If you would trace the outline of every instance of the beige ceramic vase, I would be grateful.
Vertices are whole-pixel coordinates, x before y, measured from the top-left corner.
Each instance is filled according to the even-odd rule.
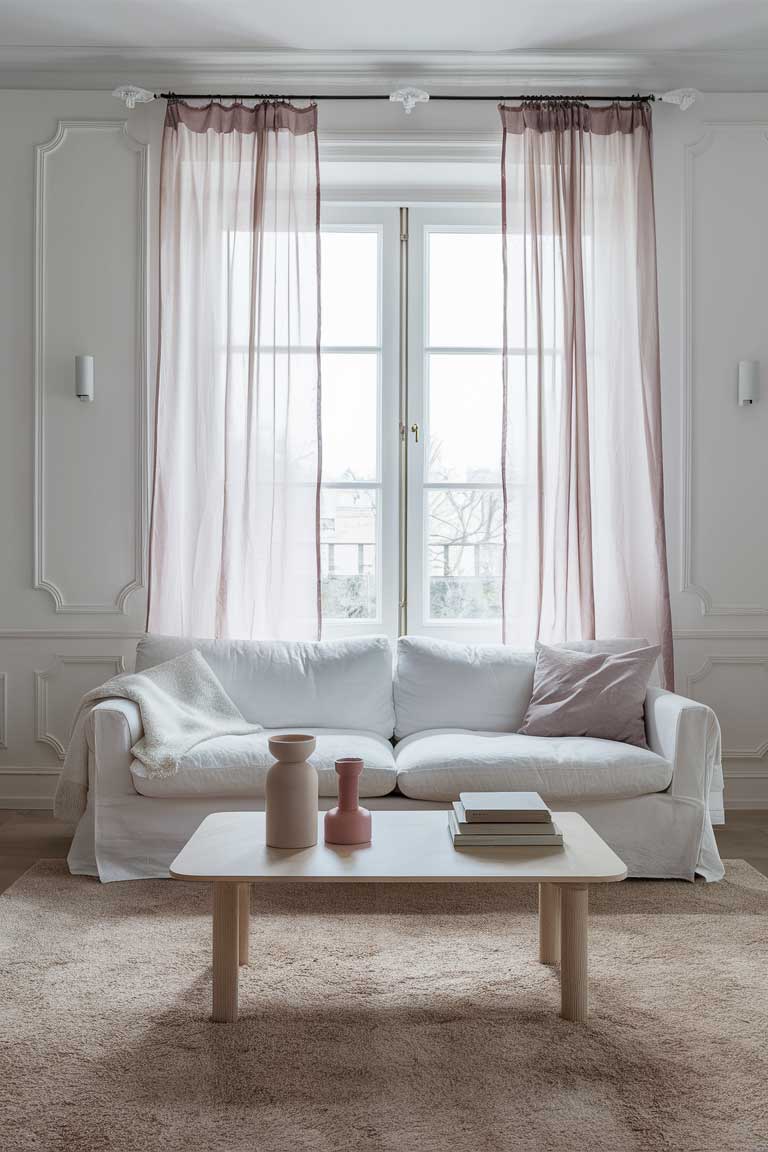
[[[287,734],[269,737],[269,748],[276,761],[268,771],[266,779],[266,844],[276,848],[304,848],[317,844],[318,802],[318,771],[307,761],[316,748],[315,736],[299,734]]]

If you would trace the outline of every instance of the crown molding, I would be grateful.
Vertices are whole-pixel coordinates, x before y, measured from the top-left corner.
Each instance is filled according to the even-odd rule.
[[[0,88],[86,90],[111,89],[120,84],[132,83],[157,91],[171,88],[201,91],[272,91],[289,93],[291,89],[342,94],[374,90],[386,92],[405,83],[421,84],[434,95],[458,93],[468,89],[492,95],[555,89],[593,91],[606,84],[628,92],[690,86],[706,91],[764,91],[768,74],[768,51],[662,51],[620,52],[522,51],[487,53],[455,52],[352,52],[276,50],[185,50],[95,47],[42,47],[1,45],[0,50]]]

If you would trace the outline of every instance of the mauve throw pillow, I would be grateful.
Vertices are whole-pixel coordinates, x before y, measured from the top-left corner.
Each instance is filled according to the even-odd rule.
[[[657,645],[622,653],[587,653],[538,645],[532,697],[519,733],[533,736],[587,736],[647,747],[644,719],[644,703],[648,682],[660,651]]]

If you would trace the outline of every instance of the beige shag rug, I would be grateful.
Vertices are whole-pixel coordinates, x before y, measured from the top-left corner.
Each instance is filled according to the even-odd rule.
[[[210,895],[207,887],[156,880],[107,885],[69,876],[59,862],[41,862],[0,898],[0,1147],[3,1152],[504,1152],[668,1150],[672,1152],[753,1152],[768,1148],[768,880],[738,860],[720,885],[630,881],[595,891],[591,908],[591,1019],[585,1026],[558,1019],[558,973],[537,964],[533,890],[496,886],[278,886],[254,890],[251,965],[241,976],[241,1017],[236,1025],[210,1024]]]

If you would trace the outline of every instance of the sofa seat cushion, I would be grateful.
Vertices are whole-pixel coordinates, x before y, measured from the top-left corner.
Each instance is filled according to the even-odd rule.
[[[581,737],[542,738],[522,735],[442,729],[415,734],[396,746],[397,781],[400,791],[412,799],[434,801],[453,801],[465,790],[536,790],[548,801],[577,801],[588,798],[607,799],[635,797],[665,790],[672,780],[672,764],[648,749],[600,739]]]
[[[164,778],[147,777],[144,766],[136,760],[131,764],[131,773],[136,791],[147,797],[174,798],[209,796],[264,796],[266,772],[275,761],[268,749],[268,737],[287,729],[274,729],[247,736],[227,736],[205,741],[182,758],[175,774]],[[396,770],[391,743],[375,733],[303,727],[301,731],[315,735],[317,739],[316,749],[311,759],[318,769],[320,797],[337,796],[337,779],[334,766],[336,758],[356,756],[365,760],[360,782],[360,797],[377,797],[386,795],[396,787]]]

